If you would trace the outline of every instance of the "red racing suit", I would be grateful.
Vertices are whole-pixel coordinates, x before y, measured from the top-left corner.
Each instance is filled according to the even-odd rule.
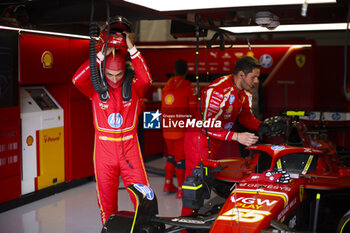
[[[140,99],[149,87],[152,80],[147,66],[140,52],[138,52],[135,47],[129,50],[131,59],[136,75],[133,80],[131,88],[132,94],[131,100],[127,102],[122,99],[121,86],[117,88],[109,88],[109,94],[110,98],[104,102],[101,101],[99,95],[94,89],[90,80],[90,72],[89,61],[87,61],[78,69],[73,77],[73,83],[80,91],[92,100],[92,107],[95,131],[94,166],[95,172],[98,203],[101,211],[101,216],[103,225],[110,215],[118,211],[118,196],[119,176],[121,176],[125,187],[133,183],[138,183],[148,185],[148,179],[144,165],[137,135],[138,116],[140,113]],[[136,202],[134,195],[129,192],[132,201],[135,207]]]
[[[211,127],[207,128],[210,143],[211,157],[214,159],[223,141],[231,141],[234,132],[233,130],[235,125],[236,119],[244,126],[254,131],[257,131],[261,122],[251,113],[249,105],[248,97],[243,90],[239,90],[235,87],[233,75],[227,75],[219,78],[210,84],[203,92],[201,100],[204,121],[209,119],[222,122],[220,128]],[[192,169],[197,166],[201,159],[208,158],[208,143],[205,131],[203,128],[196,130],[190,129],[186,131],[185,140],[186,174],[186,176],[192,175]],[[197,120],[201,120],[201,115],[200,112],[196,114]]]
[[[180,121],[184,121],[188,118],[195,114],[196,101],[194,94],[192,90],[191,83],[183,77],[178,75],[179,76],[175,76],[168,80],[162,91],[162,106],[161,110],[163,119],[168,127],[169,128],[163,128],[163,136],[166,142],[167,147],[169,154],[175,156],[175,161],[185,160],[184,147],[184,142],[185,128],[178,127],[174,127],[170,126],[169,122],[172,121],[176,122]]]

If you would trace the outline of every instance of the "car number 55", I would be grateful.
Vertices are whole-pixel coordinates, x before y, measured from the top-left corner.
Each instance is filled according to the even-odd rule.
[[[260,221],[266,216],[270,215],[271,213],[267,211],[258,210],[254,210],[238,208],[232,208],[232,209],[226,212],[218,217],[218,220],[233,221],[246,222],[251,223]]]

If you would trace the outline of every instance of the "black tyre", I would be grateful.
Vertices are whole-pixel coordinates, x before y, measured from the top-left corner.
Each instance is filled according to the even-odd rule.
[[[337,233],[349,233],[350,231],[350,211],[348,211],[340,220],[338,224],[337,231]]]

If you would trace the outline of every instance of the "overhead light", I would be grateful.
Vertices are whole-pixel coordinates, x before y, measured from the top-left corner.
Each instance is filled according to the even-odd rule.
[[[207,9],[241,7],[265,6],[282,5],[293,5],[304,4],[305,0],[243,0],[222,0],[218,1],[208,0],[178,0],[174,1],[156,0],[125,0],[123,1],[160,11],[171,11],[190,10]],[[308,0],[307,3],[310,4],[317,4],[336,3],[336,0]]]
[[[78,38],[83,39],[90,39],[90,37],[88,36],[74,34],[62,33],[46,31],[36,30],[27,29],[12,27],[4,26],[0,26],[0,31],[1,29],[5,30],[9,30],[21,32],[35,33],[47,35],[59,36],[70,37]]]
[[[140,49],[195,49],[197,45],[138,45],[137,48]],[[253,48],[269,48],[274,47],[278,48],[283,47],[304,48],[311,48],[313,44],[255,44],[250,46]],[[237,44],[233,45],[225,45],[225,48],[241,48],[239,49],[249,48],[249,45],[243,44]],[[204,49],[208,48],[207,45],[199,45],[199,49]],[[220,48],[220,45],[215,45],[215,44],[210,47],[214,48]]]
[[[250,33],[271,32],[281,32],[302,31],[318,31],[339,30],[346,30],[347,26],[347,23],[330,23],[326,24],[304,24],[284,25],[280,25],[276,28],[274,30],[270,30],[266,28],[258,26],[249,26],[227,27],[220,27],[220,29],[226,30],[233,33]]]

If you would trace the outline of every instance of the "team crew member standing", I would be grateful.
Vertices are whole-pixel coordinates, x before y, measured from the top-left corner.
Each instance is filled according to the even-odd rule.
[[[204,120],[214,120],[221,121],[221,128],[207,128],[209,137],[211,153],[211,158],[214,158],[223,141],[236,141],[244,145],[249,146],[255,144],[259,138],[252,133],[246,132],[237,133],[233,131],[236,119],[247,128],[252,130],[257,131],[261,122],[253,116],[250,110],[248,98],[244,90],[250,91],[258,81],[260,73],[260,64],[254,57],[246,56],[241,58],[237,61],[232,75],[227,75],[219,78],[214,81],[206,88],[202,97],[202,102],[203,116]],[[205,130],[202,129],[194,132],[187,131],[185,138],[186,172],[186,176],[192,175],[192,169],[197,166],[202,159],[208,158],[208,142],[206,138]],[[200,114],[197,114],[197,119],[201,119]]]
[[[185,79],[187,72],[187,62],[181,59],[175,62],[175,76],[169,79],[162,91],[162,106],[161,111],[163,115],[163,119],[170,119],[175,122],[185,120],[191,116],[191,109],[195,108],[196,104],[196,100],[192,90],[191,83]],[[163,136],[167,146],[168,154],[165,169],[166,174],[165,177],[164,192],[177,192],[176,196],[182,199],[182,186],[185,176],[185,161],[184,142],[185,128],[171,127],[169,128],[163,128]],[[173,177],[175,170],[178,183],[178,189],[173,183]],[[166,116],[174,116],[169,118]]]
[[[110,97],[107,101],[101,102],[98,92],[95,92],[90,80],[90,72],[89,61],[86,61],[76,72],[73,78],[74,85],[84,94],[92,100],[92,108],[94,119],[95,135],[94,164],[98,202],[101,212],[102,223],[104,224],[111,214],[118,212],[118,196],[119,176],[121,176],[125,187],[133,183],[137,183],[148,185],[148,178],[145,170],[137,135],[138,116],[140,113],[140,99],[149,87],[151,83],[151,77],[146,64],[142,56],[134,45],[135,33],[125,33],[127,46],[136,75],[133,79],[131,87],[131,100],[125,102],[122,98],[122,84],[125,73],[125,55],[118,50],[111,54],[111,48],[108,48],[105,66],[105,74],[109,87],[108,93]],[[99,52],[97,61],[100,65],[104,57]],[[136,207],[136,201],[133,194],[129,192],[132,202]]]

